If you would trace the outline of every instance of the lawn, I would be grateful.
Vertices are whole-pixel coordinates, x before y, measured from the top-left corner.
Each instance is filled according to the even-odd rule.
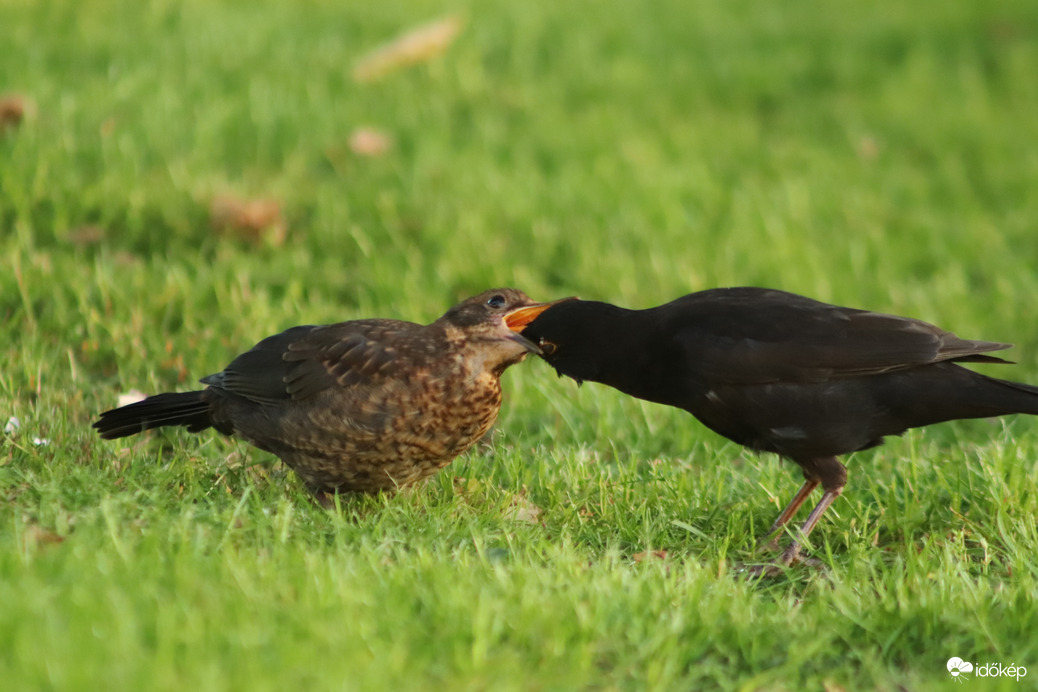
[[[0,230],[0,588],[0,688],[7,690],[854,690],[943,690],[954,684],[947,659],[1027,667],[1024,679],[969,676],[963,689],[1027,689],[1038,674],[1038,420],[1025,417],[943,424],[851,457],[849,486],[812,536],[812,554],[826,564],[757,583],[744,577],[757,541],[802,479],[793,465],[728,444],[679,411],[632,400],[597,384],[578,388],[535,359],[505,373],[506,399],[493,438],[425,483],[392,496],[345,497],[335,512],[316,507],[292,472],[239,441],[172,430],[112,443],[96,438],[89,423],[126,392],[186,390],[261,338],[291,326],[377,316],[429,322],[461,298],[495,286],[515,286],[542,300],[573,294],[640,308],[715,285],[767,285],[838,303],[923,318],[968,337],[1013,342],[1015,366],[984,366],[984,372],[1038,384],[1038,10],[1032,0],[932,3],[729,2],[439,2],[0,0]],[[410,64],[364,79],[365,57],[412,28],[447,18],[458,35]]]

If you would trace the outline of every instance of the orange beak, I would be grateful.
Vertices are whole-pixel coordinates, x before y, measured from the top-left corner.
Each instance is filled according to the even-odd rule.
[[[511,330],[516,332],[520,332],[528,325],[532,322],[544,311],[557,304],[579,299],[575,296],[569,297],[546,303],[540,303],[516,309],[505,316],[504,321],[506,326]]]

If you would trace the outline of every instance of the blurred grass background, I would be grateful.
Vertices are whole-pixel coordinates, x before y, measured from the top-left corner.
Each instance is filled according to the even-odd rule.
[[[174,432],[127,444],[102,444],[88,423],[125,391],[186,388],[265,336],[293,325],[378,316],[430,322],[457,300],[492,286],[515,285],[539,300],[574,294],[640,308],[714,285],[760,285],[929,320],[969,337],[1014,342],[1015,369],[991,368],[1002,376],[1038,382],[1038,194],[1038,9],[1031,0],[910,4],[616,2],[267,2],[0,1],[0,88],[23,114],[0,128],[0,413],[21,425],[0,440],[0,677],[15,689],[277,689],[304,684],[319,688],[585,689],[936,689],[950,682],[943,664],[950,656],[1038,666],[1035,421],[942,425],[853,458],[849,489],[814,541],[834,570],[753,587],[732,574],[799,482],[791,466],[749,455],[708,433],[686,415],[559,379],[539,361],[510,370],[495,444],[459,460],[432,482],[395,498],[352,498],[339,516],[310,507],[295,479],[240,443]],[[462,17],[463,29],[443,53],[367,83],[352,76],[363,57],[407,30],[448,15]],[[211,218],[218,200],[266,200],[276,211],[265,227],[230,233]],[[358,143],[358,132],[377,134],[374,151]]]

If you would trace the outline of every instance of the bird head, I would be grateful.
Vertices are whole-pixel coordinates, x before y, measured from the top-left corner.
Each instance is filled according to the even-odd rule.
[[[538,355],[555,368],[559,376],[567,376],[580,383],[586,380],[602,381],[601,367],[606,358],[612,355],[613,348],[621,334],[614,329],[614,313],[621,310],[607,303],[579,300],[570,298],[546,304],[535,313],[518,311],[507,321],[511,328],[521,330],[521,334],[540,348]]]
[[[532,300],[523,292],[512,288],[501,288],[486,291],[456,305],[437,321],[455,338],[474,344],[486,356],[507,366],[520,361],[528,353],[542,354],[540,347],[520,333],[523,325],[527,324],[543,311],[560,301],[549,303],[539,303]]]

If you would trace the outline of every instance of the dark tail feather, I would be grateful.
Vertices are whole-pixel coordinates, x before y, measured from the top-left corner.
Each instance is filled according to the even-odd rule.
[[[993,378],[988,378],[1007,388],[1001,394],[999,403],[1004,405],[1010,413],[1021,413],[1038,415],[1038,386]]]
[[[202,400],[202,390],[182,393],[164,393],[149,397],[139,402],[104,412],[93,425],[103,439],[114,439],[133,435],[148,429],[167,426],[186,426],[189,432],[198,432],[213,426],[209,413],[209,403]]]

